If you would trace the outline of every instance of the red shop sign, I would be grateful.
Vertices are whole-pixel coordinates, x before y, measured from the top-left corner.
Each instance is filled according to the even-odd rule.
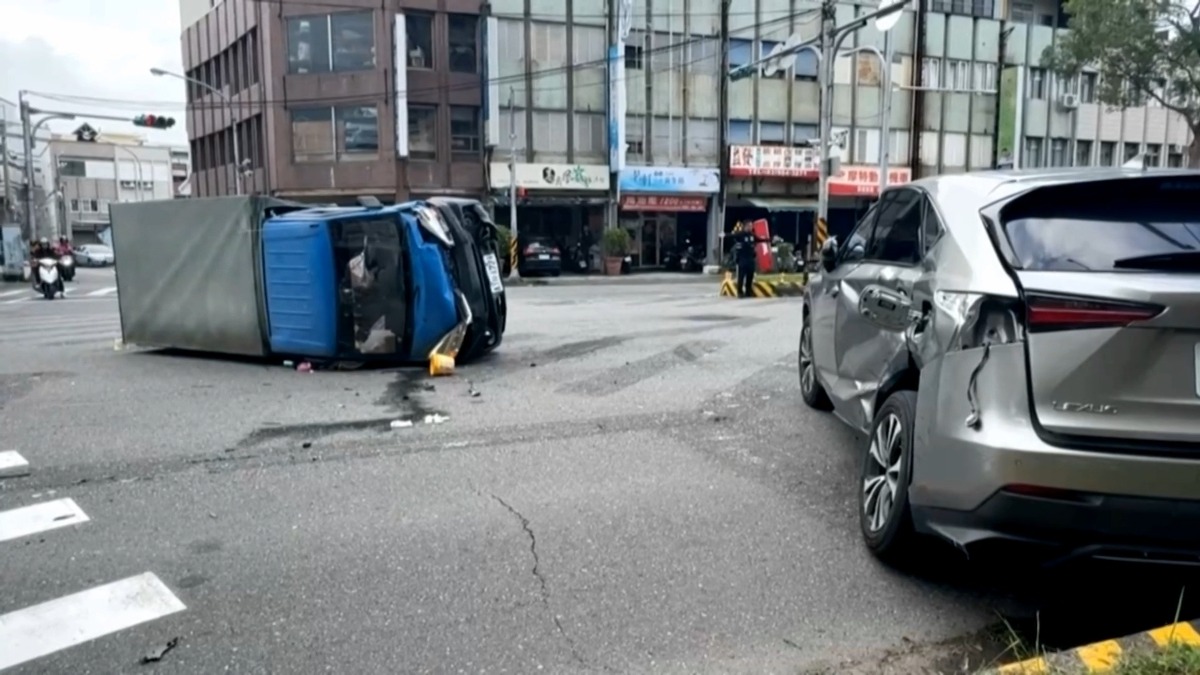
[[[630,194],[622,196],[621,210],[632,211],[689,212],[703,212],[707,211],[708,198],[704,196],[670,196]]]
[[[878,167],[853,165],[843,165],[840,170],[835,176],[831,176],[828,181],[828,193],[832,196],[863,196],[874,197],[879,195],[879,187],[880,171]],[[888,175],[888,185],[898,185],[907,183],[911,181],[911,169],[904,167],[889,168]]]

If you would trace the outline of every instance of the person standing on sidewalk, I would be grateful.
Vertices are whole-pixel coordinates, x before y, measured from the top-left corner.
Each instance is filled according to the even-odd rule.
[[[744,298],[753,296],[753,285],[756,263],[755,243],[756,239],[749,224],[738,223],[735,227],[733,235],[733,249],[737,273],[737,287],[739,297]]]

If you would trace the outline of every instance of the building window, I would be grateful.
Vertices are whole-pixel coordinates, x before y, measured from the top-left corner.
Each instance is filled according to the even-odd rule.
[[[929,0],[929,9],[934,12],[989,18],[994,18],[994,0]]]
[[[1127,162],[1132,160],[1139,154],[1139,144],[1135,143],[1123,143],[1123,162]]]
[[[1100,157],[1099,166],[1109,166],[1107,167],[1115,166],[1115,158],[1116,142],[1102,142],[1100,148]]]
[[[60,176],[71,177],[82,177],[86,176],[86,166],[83,160],[60,159],[58,163],[58,172]]]
[[[1034,3],[1030,1],[1013,0],[1010,5],[1010,20],[1015,23],[1032,24],[1035,15],[1034,8]]]
[[[1046,85],[1047,73],[1045,69],[1039,68],[1029,68],[1029,86],[1028,97],[1034,99],[1044,99],[1046,96]]]
[[[1055,138],[1051,140],[1050,163],[1050,167],[1060,167],[1069,166],[1068,160],[1067,147],[1068,143],[1067,139],[1059,138]]]
[[[450,106],[450,135],[452,152],[457,155],[469,155],[475,158],[479,154],[481,147],[481,130],[479,109],[471,106]]]
[[[997,64],[993,63],[974,63],[974,77],[973,88],[977,91],[982,91],[995,92],[997,84]]]
[[[625,47],[625,67],[628,69],[642,69],[644,60],[644,50],[642,46],[638,45],[633,45],[627,44]]]
[[[430,15],[418,14],[408,14],[405,19],[408,51],[407,62],[409,68],[424,69],[429,69],[433,68],[432,26],[434,21]]]
[[[291,17],[287,22],[289,73],[296,74],[326,72],[330,70],[331,60],[329,51],[328,16]]]
[[[468,73],[477,73],[479,69],[477,56],[478,34],[478,17],[472,15],[450,14],[448,18],[448,34],[449,68],[451,72]]]
[[[334,112],[340,144],[338,150],[340,155],[345,155],[347,159],[374,158],[378,156],[378,114],[375,106],[345,106],[336,108]]]
[[[1091,166],[1092,141],[1088,140],[1077,140],[1075,146],[1075,166]]]
[[[1182,153],[1172,152],[1168,154],[1167,161],[1167,166],[1171,168],[1183,168],[1183,157]]]
[[[70,211],[76,213],[80,212],[80,205],[78,199],[70,199]]]
[[[936,58],[927,57],[922,59],[921,81],[923,86],[928,88],[937,89],[941,87],[941,60]]]
[[[348,71],[372,69],[375,65],[374,24],[372,12],[345,12],[329,15],[295,17],[287,19],[289,74],[321,73],[335,71]]]
[[[1080,100],[1084,103],[1095,103],[1098,77],[1096,73],[1082,73],[1080,77]]]
[[[295,162],[326,162],[335,160],[335,154],[332,115],[332,108],[312,108],[310,109],[295,109],[291,111],[293,157]]]
[[[1035,137],[1030,137],[1026,139],[1024,156],[1022,156],[1022,168],[1038,168],[1042,166],[1042,155],[1043,139]]]
[[[1160,165],[1161,149],[1161,144],[1147,144],[1146,147],[1144,161],[1145,165],[1151,167],[1157,167]]]
[[[373,69],[376,63],[375,58],[374,29],[373,16],[372,12],[344,12],[330,15],[330,30],[333,71],[349,71]]]
[[[99,211],[99,207],[98,200],[93,199],[87,201],[88,211],[94,213]]]
[[[971,65],[969,61],[953,59],[946,60],[946,87],[955,91],[968,91],[972,88],[971,79]]]
[[[424,159],[431,160],[437,158],[437,110],[436,106],[410,104],[408,110],[408,124],[409,156],[414,159]]]

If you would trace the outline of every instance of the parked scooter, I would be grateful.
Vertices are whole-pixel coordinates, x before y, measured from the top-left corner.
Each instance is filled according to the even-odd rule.
[[[50,300],[61,294],[65,298],[65,289],[57,260],[49,257],[44,257],[37,260],[37,271],[34,277],[34,290],[42,294],[45,299]]]
[[[686,239],[683,246],[683,252],[680,261],[680,268],[685,272],[695,272],[702,271],[704,263],[704,253],[700,246],[694,245],[690,239]]]
[[[683,267],[683,259],[679,247],[673,246],[668,246],[663,249],[661,256],[662,265],[666,271],[680,271]]]
[[[564,255],[563,260],[563,269],[576,273],[585,274],[589,271],[588,260],[588,254],[582,250],[580,245],[578,243],[565,247],[563,250]]]

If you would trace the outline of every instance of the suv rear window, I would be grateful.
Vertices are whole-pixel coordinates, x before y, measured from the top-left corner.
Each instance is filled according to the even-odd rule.
[[[1029,270],[1058,271],[1130,271],[1116,262],[1144,256],[1200,255],[1200,177],[1162,177],[1096,182],[1041,188],[1012,202],[1000,213],[1004,231],[1021,268]]]

